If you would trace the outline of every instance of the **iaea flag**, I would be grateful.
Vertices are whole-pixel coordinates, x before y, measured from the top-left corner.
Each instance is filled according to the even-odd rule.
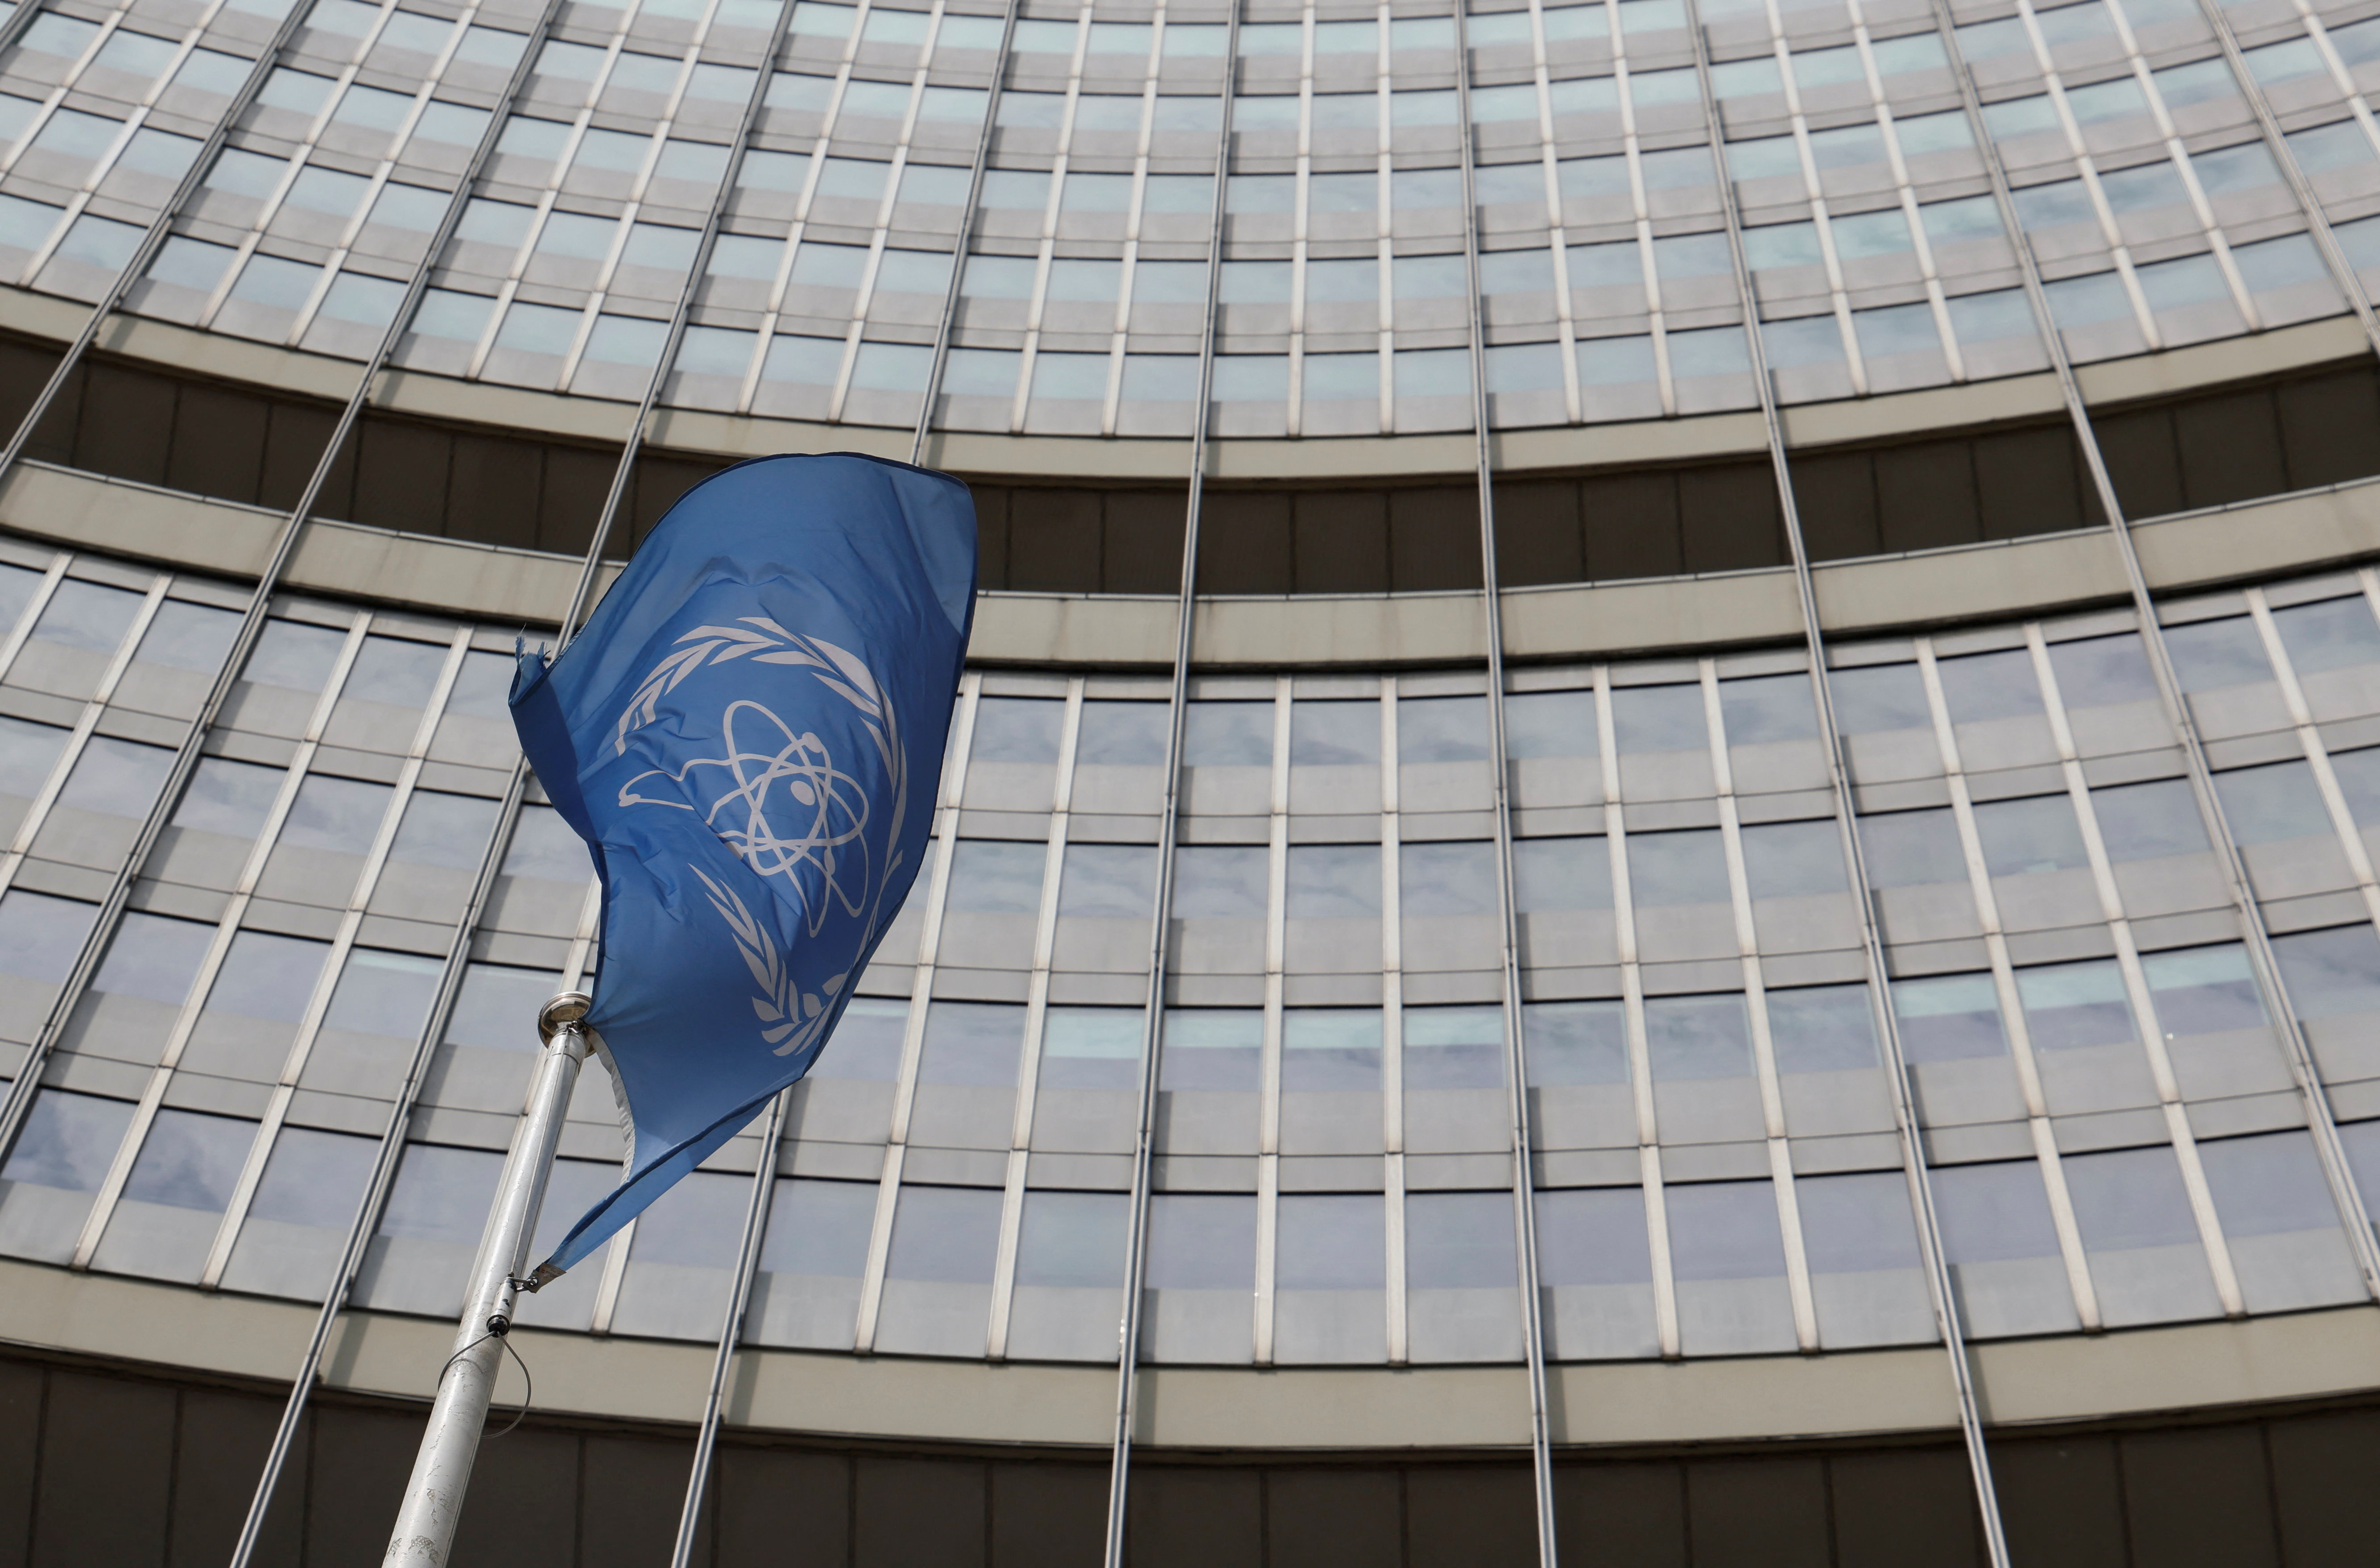
[[[548,1279],[582,1258],[731,1136],[814,1062],[915,878],[927,844],[934,792],[972,614],[977,536],[968,490],[944,474],[842,453],[762,458],[722,471],[686,492],[646,540],[575,640],[549,664],[538,652],[521,656],[510,704],[524,751],[558,811],[588,843],[602,884],[601,961],[589,1027],[619,1088],[633,1142],[623,1183],[579,1219],[539,1273]]]

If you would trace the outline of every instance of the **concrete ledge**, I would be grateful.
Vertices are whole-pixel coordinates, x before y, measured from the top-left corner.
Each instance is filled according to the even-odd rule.
[[[1269,599],[1220,599],[1199,601],[1193,620],[1193,663],[1199,665],[1284,665],[1317,666],[1421,663],[1481,660],[1486,656],[1485,614],[1476,592],[1344,598],[1325,596]]]
[[[2128,593],[2112,538],[2097,529],[1819,565],[1813,575],[1822,622],[1831,635],[1854,635],[2030,614],[2125,600]],[[1521,660],[1599,657],[1797,640],[1801,612],[1791,571],[1772,570],[1502,590],[1507,656]],[[1194,626],[1194,663],[1206,669],[1415,666],[1484,659],[1484,614],[1475,593],[1201,600]],[[571,557],[320,520],[309,524],[286,575],[288,588],[504,623],[549,624],[562,612],[578,566]],[[0,482],[0,525],[29,537],[235,577],[253,577],[268,558],[282,520],[278,513],[28,462]],[[2144,571],[2154,590],[2185,590],[2380,556],[2380,480],[2179,516],[2134,528]],[[1171,597],[983,592],[968,657],[979,663],[1138,669],[1170,668],[1176,642],[1175,602]]]
[[[1548,1367],[1556,1417],[1554,1440],[1566,1445],[1706,1441],[1720,1437],[1767,1439],[1927,1430],[1957,1426],[1957,1408],[1946,1358],[1937,1348],[1910,1348],[1807,1356],[1569,1365]]]
[[[1706,577],[1682,577],[1503,590],[1501,597],[1506,654],[1514,659],[1549,659],[1590,651],[1603,654],[1800,638],[1803,619],[1792,573],[1781,568]]]
[[[1922,626],[1990,617],[2019,617],[2085,603],[2122,599],[2129,593],[2115,542],[2104,530],[2095,530],[1821,565],[1812,573],[1821,623],[1829,632],[1843,633]]]
[[[1973,1353],[1988,1419],[1999,1426],[2079,1421],[2366,1392],[2380,1383],[2380,1308],[2364,1307],[1985,1345]],[[1955,1426],[1949,1373],[1937,1349],[1916,1347],[1816,1355],[1554,1366],[1548,1369],[1556,1441],[1567,1446],[1644,1445],[1937,1431]],[[1432,1367],[1269,1368],[1160,1367],[1145,1373],[1137,1439],[1157,1447],[1337,1450],[1524,1446],[1528,1439],[1525,1378],[1518,1366]],[[1109,1440],[1114,1388],[1112,1367],[936,1361],[763,1349],[743,1355],[731,1392],[730,1421],[747,1428],[854,1437],[1100,1447]],[[313,1307],[0,1259],[0,1341],[123,1361],[277,1381],[292,1372],[316,1313]],[[638,1421],[694,1420],[712,1357],[710,1345],[520,1330],[516,1340],[535,1369],[540,1410]],[[451,1324],[358,1311],[341,1320],[324,1367],[327,1384],[351,1392],[426,1400],[453,1340]]]
[[[577,562],[568,557],[317,519],[307,526],[285,577],[285,587],[459,615],[540,625],[558,620],[577,578]],[[0,525],[28,536],[250,580],[262,570],[280,534],[283,514],[37,464],[21,463],[0,484]],[[599,579],[599,591],[617,572],[608,565]]]
[[[2273,1402],[2369,1391],[2380,1385],[2380,1307],[2366,1306],[2290,1315],[1984,1345],[1973,1353],[1985,1420],[1999,1425],[2065,1421],[2112,1413],[2141,1413]]]

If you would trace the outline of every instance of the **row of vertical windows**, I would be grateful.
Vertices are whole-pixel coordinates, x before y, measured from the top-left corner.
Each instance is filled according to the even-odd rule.
[[[2343,1304],[2362,1292],[2204,826],[2129,621],[2101,615],[1836,649],[1830,674],[1889,987],[1966,1321],[1983,1338]],[[1809,678],[1791,654],[1520,671],[1506,699],[1522,1053],[1551,1354],[1569,1360],[1925,1343],[1933,1333]],[[1157,1104],[1145,1355],[1168,1363],[1494,1361],[1520,1354],[1487,699],[1476,673],[1194,679]],[[302,1300],[324,1290],[421,1035],[512,765],[504,633],[292,601],[272,618],[90,984],[61,1014],[60,1049],[0,1182],[0,1252]],[[1168,712],[1153,680],[977,672],[962,690],[937,849],[791,1120],[754,1334],[768,1344],[1097,1361],[1111,1353],[1135,1121]],[[2380,1175],[2380,1063],[2365,1042],[2380,997],[2369,829],[2380,826],[2378,583],[2350,573],[2168,604],[2166,636],[2328,1097],[2366,1188]],[[0,573],[0,1064],[16,1064],[45,1018],[187,720],[230,644],[236,598],[199,579],[21,551]],[[531,801],[512,829],[358,1290],[373,1308],[451,1314],[532,1057],[535,1005],[596,966],[587,856],[550,808]],[[530,1309],[550,1325],[703,1339],[715,1330],[754,1154],[747,1136],[620,1243],[621,1267],[580,1270]],[[599,1071],[576,1103],[548,1223],[558,1226],[613,1179],[617,1133]],[[205,912],[246,889],[236,921]]]

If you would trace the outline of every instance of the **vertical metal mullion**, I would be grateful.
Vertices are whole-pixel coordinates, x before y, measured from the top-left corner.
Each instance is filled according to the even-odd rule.
[[[465,365],[463,380],[480,379],[560,196],[561,187],[584,142],[600,98],[625,44],[636,13],[624,8],[612,29],[601,65],[588,80],[583,101],[571,114],[566,135],[555,153],[552,181],[541,187],[530,206],[531,212]],[[514,107],[515,93],[504,102],[507,113]]]
[[[2272,617],[2263,587],[2249,589],[2248,602],[2270,657],[2303,749],[2358,886],[2369,918],[2380,922],[2380,882],[2375,882],[2372,856],[2347,802],[2290,657]],[[2346,1160],[2332,1106],[2317,1079],[2301,1079],[2299,1086],[2310,1132],[2326,1173],[2337,1173],[2330,1185],[2368,1291],[2380,1296],[2380,1238],[2374,1231],[2370,1209]],[[2366,610],[2373,610],[2374,571],[2367,566],[2360,574]]]
[[[1007,0],[1001,41],[988,92],[983,122],[957,234],[943,308],[937,324],[931,359],[914,430],[909,461],[922,465],[933,424],[934,407],[945,371],[961,296],[961,286],[990,152],[999,102],[1009,67],[1012,40],[1022,0]],[[825,139],[822,135],[814,160],[825,157]],[[786,266],[790,267],[792,245],[789,240]],[[1203,408],[1198,426],[1204,426]]]
[[[1258,1366],[1272,1362],[1277,1254],[1277,1233],[1285,1017],[1288,830],[1293,784],[1293,681],[1283,675],[1275,679],[1269,805],[1262,1047],[1257,1185],[1257,1259],[1252,1305],[1253,1355]]]
[[[1963,355],[1949,312],[1947,293],[1929,237],[1925,235],[1921,209],[1881,73],[1876,63],[1872,37],[1860,0],[1845,0],[1856,47],[1859,51],[1894,180],[1896,198],[1907,226],[1950,379],[1956,383],[1967,380]]]
[[[253,62],[250,70],[132,253],[98,301],[0,452],[0,480],[8,476],[44,417],[124,297],[147,270],[184,207],[200,187],[237,121],[249,108],[311,7],[302,0],[292,0],[291,7]],[[19,12],[0,27],[0,40],[14,41],[7,30],[22,17],[29,24],[34,0],[23,0]],[[62,239],[67,225],[62,219],[58,233]]]
[[[1865,396],[1869,390],[1864,358],[1857,339],[1840,257],[1832,229],[1830,212],[1811,144],[1809,126],[1792,64],[1792,54],[1776,0],[1767,6],[1772,51],[1778,65],[1791,137],[1828,284],[1830,310],[1837,324],[1853,395]],[[1715,96],[1709,103],[1709,132],[1717,145],[1725,145]],[[1748,320],[1761,318],[1760,302],[1751,290],[1748,272],[1745,278],[1744,303]]]
[[[2380,351],[2380,320],[2363,283],[2338,240],[2327,215],[2246,62],[2232,28],[2220,5],[2200,0],[2200,10],[2212,30],[2242,95],[2254,114],[2263,139],[2303,213],[2308,231],[2376,351]],[[2131,30],[2119,6],[2115,7],[2128,37]]]
[[[279,1479],[318,1378],[332,1332],[350,1296],[390,1193],[406,1144],[406,1135],[468,970],[473,936],[492,899],[528,787],[529,773],[525,758],[515,765],[469,895],[456,923],[437,991],[417,1039],[407,1075],[393,1103],[380,1140],[374,1166],[292,1386],[230,1562],[230,1568],[248,1568],[261,1538]]]
[[[1223,243],[1223,218],[1241,6],[1234,3],[1226,22],[1220,128],[1217,152],[1206,297],[1192,432],[1165,771],[1139,1081],[1139,1109],[1125,1246],[1123,1290],[1119,1331],[1118,1379],[1103,1552],[1104,1568],[1123,1568],[1126,1549],[1131,1450],[1137,1416],[1139,1331],[1143,1302],[1151,1168],[1170,942],[1170,909],[1181,805],[1181,779],[1190,665],[1194,638],[1196,577],[1218,311],[1217,298]]]
[[[986,1355],[993,1361],[1006,1358],[1016,1266],[1044,1043],[1064,858],[1069,845],[1073,785],[1087,680],[1078,675],[1069,678],[1052,792],[1052,802],[1027,985],[1027,995],[990,1308]]]
[[[1086,1],[1077,11],[1075,42],[1064,92],[1056,145],[1035,255],[1035,274],[1028,299],[1016,383],[1012,392],[1009,434],[1023,435],[1047,302],[1049,283],[1070,158],[1071,141],[1078,111],[1084,61],[1087,47],[1093,7]]]
[[[790,1086],[772,1098],[764,1119],[753,1184],[708,1389],[671,1562],[671,1568],[690,1568],[730,1376],[747,1315],[753,1280],[763,1249],[777,1178],[776,1170],[792,1089]]]
[[[29,803],[5,851],[0,851],[0,893],[11,886],[94,733],[165,596],[172,578],[161,573],[152,584],[90,698],[85,702],[42,786]],[[22,618],[21,632],[29,636],[70,557],[62,553]],[[0,672],[6,672],[9,660],[0,658]]]
[[[1601,772],[1605,840],[1612,892],[1615,953],[1621,978],[1623,1035],[1632,1095],[1636,1156],[1645,1208],[1658,1344],[1662,1358],[1674,1361],[1683,1354],[1668,1226],[1656,1097],[1649,1059],[1643,979],[1635,928],[1633,893],[1627,856],[1627,833],[1609,666],[1597,666],[1594,675],[1597,733],[1597,753]]]
[[[1957,54],[1955,25],[1945,0],[1931,0],[1937,33],[1952,58],[1953,75],[2044,345],[2121,570],[2159,698],[2182,752],[2185,772],[2204,829],[2224,875],[2261,1000],[2279,1036],[2315,1136],[2316,1152],[2336,1205],[2342,1214],[2363,1211],[2363,1200],[2336,1132],[2321,1073],[2285,984],[2263,911],[2214,783],[2205,746],[2176,670],[2131,529],[2098,444],[2076,373],[2050,309],[2036,257],[2016,219],[2008,175],[1984,124],[1975,83]],[[2359,1262],[2380,1270],[2380,1253],[2367,1253],[2357,1238]]]
[[[2045,1183],[2050,1210],[2081,1325],[2089,1331],[2103,1326],[2084,1246],[2065,1177],[2038,1064],[1998,909],[1996,891],[1981,843],[1962,757],[1945,701],[1931,638],[1919,638],[1914,644],[1941,766],[1997,1002],[2027,1118],[2028,1131]]]
[[[1820,1329],[1805,1248],[1767,1005],[1765,971],[1757,940],[1742,842],[1740,810],[1714,658],[1699,659],[1700,684],[1739,960],[1755,1083],[1760,1100],[1767,1155],[1782,1241],[1786,1277],[1799,1349],[1807,1354],[1820,1348]]]
[[[446,212],[371,358],[368,359],[296,504],[285,514],[222,665],[188,725],[154,805],[144,819],[27,1058],[26,1065],[0,1105],[0,1160],[5,1158],[23,1124],[41,1070],[61,1037],[74,1006],[95,973],[140,871],[166,827],[197,765],[204,741],[235,689],[245,663],[261,633],[279,581],[310,520],[312,510],[428,284],[439,256],[453,237],[474,185],[502,134],[503,116],[493,115],[450,198]],[[1,484],[79,358],[94,340],[113,304],[147,262],[137,253],[0,453]],[[173,215],[197,184],[304,11],[295,6],[281,30],[152,230],[150,238],[160,244]],[[547,0],[505,90],[504,103],[516,97],[565,0]]]
[[[202,1289],[218,1285],[328,1012],[439,725],[445,706],[469,648],[470,627],[459,625],[399,770],[399,774],[322,962],[322,966],[297,1027],[245,1163],[225,1209],[199,1282]]]
[[[72,551],[59,550],[53,553],[47,566],[41,569],[41,579],[6,635],[0,637],[0,679],[5,679],[76,558]]]
[[[346,220],[305,301],[298,308],[283,342],[291,347],[298,346],[316,320],[322,304],[353,251],[356,241],[399,164],[399,157],[430,104],[435,101],[435,89],[480,13],[480,0],[466,0],[446,45],[436,57],[399,126],[390,133],[389,152],[378,160],[352,215]]]
[[[2261,584],[2244,590],[2249,610],[2273,669],[2300,748],[2304,755],[2369,918],[2380,920],[2380,878],[2376,878],[2373,858],[2338,780],[2327,748],[2271,610],[2265,589]]]
[[[395,7],[395,0],[378,0],[374,19],[347,53],[347,57],[328,79],[333,83],[302,136],[295,143],[296,151],[283,162],[283,170],[263,200],[254,222],[229,247],[233,254],[200,308],[194,324],[200,331],[212,330],[215,319],[249,259],[258,249],[268,225],[274,220],[326,128]]]
[[[112,1162],[93,1197],[68,1266],[79,1270],[89,1268],[166,1093],[178,1072],[181,1058],[264,873],[280,833],[318,749],[341,689],[363,644],[370,614],[358,612],[282,780],[235,882],[149,1076]]]
[[[18,6],[7,18],[0,20],[0,55],[14,47],[43,8],[43,0],[19,0]]]
[[[1752,294],[1733,185],[1722,167],[1718,186],[1732,265],[1747,314],[1745,340],[1762,415],[1810,663],[1812,692],[1827,755],[1842,852],[1860,907],[1863,953],[1907,1180],[1938,1332],[1943,1342],[1988,1562],[1992,1568],[2010,1568],[2010,1558],[1958,1302],[1944,1253],[1906,1058],[1888,996],[1885,951],[1855,824],[1855,799],[1828,676],[1825,638],[1811,563],[1801,524],[1779,410],[1760,334],[1752,318]],[[1703,106],[1714,138],[1721,126],[1697,0],[1683,1]],[[1945,35],[1946,45],[1955,51],[1955,36]]]
[[[924,1039],[939,961],[941,932],[956,852],[963,796],[982,678],[978,671],[963,674],[941,782],[935,832],[939,850],[928,883],[900,1059],[897,1066],[879,1192],[854,1324],[854,1348],[862,1354],[873,1350],[897,1202],[905,1166],[909,1126],[922,1058]]]
[[[1621,115],[1622,155],[1629,178],[1633,232],[1647,306],[1647,331],[1655,359],[1657,388],[1664,418],[1680,412],[1668,341],[1669,328],[1652,230],[1649,200],[1644,181],[1641,141],[1628,77],[1629,70],[1623,26],[1616,6],[1608,6],[1608,34],[1612,52],[1612,68]],[[1716,176],[1723,185],[1727,179],[1716,122],[1706,132],[1712,140]]]
[[[795,10],[788,4],[779,11],[765,55],[768,66],[757,73],[720,181],[720,195],[707,215],[686,277],[674,307],[667,334],[628,431],[569,605],[560,622],[560,638],[566,643],[590,607],[604,552],[628,490],[652,417],[684,337],[728,207],[727,195],[736,185]]]
[[[1409,1319],[1406,1291],[1404,1043],[1403,943],[1402,938],[1402,842],[1398,679],[1393,675],[1381,676],[1379,733],[1381,785],[1380,844],[1382,928],[1382,1090],[1383,1178],[1387,1272],[1385,1277],[1387,1359],[1393,1365],[1409,1361]]]
[[[685,103],[686,93],[715,21],[720,0],[706,0],[690,41],[683,48],[677,78],[649,138],[649,147],[635,175],[594,282],[579,307],[580,320],[553,382],[554,389],[567,394],[583,362],[586,349],[616,282],[618,271],[637,222],[648,203],[651,179]],[[742,129],[745,139],[752,133],[771,71],[760,71]],[[715,216],[726,205],[744,141],[739,139],[712,208]],[[617,59],[617,52],[590,96],[586,114],[590,119]],[[687,311],[704,269],[690,269],[686,292]],[[869,0],[859,0],[854,24],[855,37],[865,25]],[[552,192],[557,199],[570,165],[559,164]],[[634,11],[625,13],[619,41],[623,53]],[[660,367],[665,378],[674,353],[665,351]],[[492,311],[492,325],[501,329],[496,313]]]
[[[1530,1159],[1531,1141],[1521,1025],[1523,992],[1514,888],[1510,770],[1506,756],[1504,665],[1494,509],[1493,447],[1490,436],[1475,176],[1475,132],[1471,114],[1467,10],[1458,4],[1455,12],[1457,48],[1456,97],[1463,225],[1472,402],[1482,584],[1482,633],[1485,646],[1500,928],[1501,1015],[1507,1082],[1508,1132],[1512,1152],[1513,1211],[1529,1408],[1533,1491],[1540,1568],[1553,1568],[1560,1557],[1551,1456],[1551,1423]]]
[[[2040,688],[2068,798],[2075,813],[2104,920],[2109,931],[2124,991],[2208,1262],[2211,1278],[2228,1317],[2243,1317],[2246,1309],[2237,1270],[2206,1177],[2154,995],[2148,984],[2135,934],[2118,883],[2062,699],[2037,622],[2026,626],[2028,651]]]

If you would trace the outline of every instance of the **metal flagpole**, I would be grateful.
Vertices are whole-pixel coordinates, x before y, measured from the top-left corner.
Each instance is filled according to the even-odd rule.
[[[589,1047],[582,1022],[592,1003],[586,992],[571,991],[553,997],[540,1010],[537,1026],[545,1046],[520,1132],[506,1160],[457,1332],[455,1350],[442,1371],[429,1422],[383,1562],[410,1568],[443,1568],[459,1516],[513,1317],[519,1282],[573,1089]]]
[[[735,1272],[717,1348],[670,1568],[691,1568],[696,1532],[709,1480],[728,1379],[740,1343],[769,1219],[786,1112],[792,1089],[780,1090],[767,1112]]]

